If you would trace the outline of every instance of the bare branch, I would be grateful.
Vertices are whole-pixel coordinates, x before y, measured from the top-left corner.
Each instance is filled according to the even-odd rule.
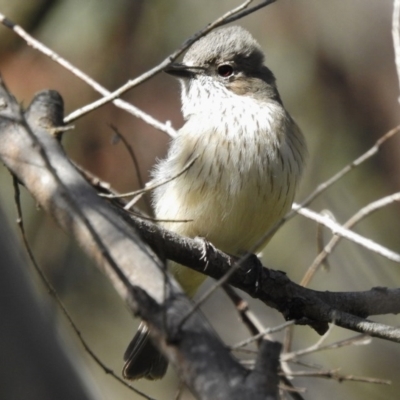
[[[278,326],[264,329],[264,330],[257,334],[234,345],[230,347],[232,350],[236,350],[249,344],[267,335],[268,335],[281,331],[290,326],[294,325],[295,321],[288,321]]]
[[[109,91],[71,63],[27,33],[23,28],[13,22],[4,15],[0,13],[0,22],[6,27],[12,30],[25,41],[30,46],[48,57],[57,63],[90,86],[96,91],[104,96],[109,95]],[[113,104],[147,123],[148,124],[172,137],[176,135],[176,131],[171,126],[169,122],[165,123],[162,123],[133,105],[120,99],[114,99]],[[63,122],[67,123],[71,122],[75,119],[66,117]]]
[[[227,295],[234,305],[239,317],[243,323],[245,325],[252,335],[256,335],[265,329],[262,325],[258,318],[252,313],[247,302],[240,296],[238,294],[232,287],[228,285],[224,285],[223,289]]]
[[[395,64],[397,73],[397,77],[399,82],[399,88],[400,86],[400,0],[394,0],[393,6],[392,23],[392,35],[394,48],[395,58]],[[400,101],[400,96],[398,100]]]
[[[261,2],[261,3],[246,10],[239,12],[240,7],[239,6],[236,10],[234,14],[237,12],[237,14],[230,17],[224,19],[224,24],[227,24],[233,22],[246,16],[270,4],[275,2],[277,0],[265,0]],[[248,1],[246,5],[241,5],[242,9],[246,8],[252,1]]]
[[[320,340],[315,344],[304,349],[299,350],[292,352],[283,354],[281,358],[284,361],[291,361],[296,359],[299,357],[321,351],[355,345],[367,345],[371,343],[371,337],[361,334],[344,340],[332,343],[325,345],[321,345]]]
[[[142,177],[138,160],[132,146],[122,133],[117,129],[117,127],[112,124],[110,124],[110,128],[111,128],[118,139],[122,141],[124,145],[128,152],[133,164],[139,186],[142,190],[144,188],[145,184]]]
[[[204,246],[202,242],[196,239],[184,238],[150,222],[131,216],[132,223],[139,231],[142,237],[150,244],[162,249],[165,257],[219,280],[229,272],[229,283],[283,313],[286,319],[298,319],[306,318],[305,323],[309,323],[321,333],[326,332],[328,322],[333,322],[338,326],[394,341],[400,341],[400,330],[368,321],[362,318],[369,315],[377,315],[390,313],[395,314],[400,313],[400,289],[374,288],[368,291],[360,292],[320,292],[308,289],[294,283],[284,274],[264,267],[260,268],[259,262],[255,262],[253,257],[242,258],[239,263],[232,257],[225,254],[214,248],[210,248],[205,261],[204,257]],[[237,268],[232,272],[232,264]],[[315,326],[312,322],[321,321]]]
[[[240,13],[254,0],[246,0],[243,4],[232,10],[226,13],[199,31],[186,41],[176,50],[156,66],[147,71],[138,77],[129,81],[118,89],[111,93],[105,94],[102,98],[75,111],[65,118],[65,122],[68,123],[100,107],[109,102],[113,101],[134,87],[143,83],[164,69],[177,58],[196,41],[214,29],[227,23],[233,21],[232,17],[236,16],[235,20],[270,4],[277,0],[270,0],[264,1],[258,6],[254,7],[247,13]]]
[[[311,210],[306,208],[300,208],[300,205],[295,203],[293,206],[293,210],[300,214],[321,224],[331,230],[334,235],[340,236],[349,240],[394,262],[400,263],[400,254],[397,253],[369,239],[347,229],[347,227],[341,225],[332,220],[328,215],[322,215]]]
[[[360,210],[347,221],[343,226],[344,228],[349,229],[353,227],[359,222],[374,212],[395,202],[400,202],[400,192],[390,195],[371,203],[364,207]],[[343,237],[339,235],[334,235],[324,248],[318,255],[308,269],[300,284],[304,286],[307,286],[311,280],[319,266],[321,265],[332,252],[333,250],[338,244]]]
[[[313,372],[306,371],[302,371],[294,372],[289,375],[292,377],[316,377],[332,379],[339,381],[337,382],[350,381],[355,381],[367,383],[390,385],[391,381],[387,380],[369,377],[363,377],[351,375],[345,375],[339,374],[339,370],[331,370],[311,371]]]
[[[400,132],[400,125],[392,129],[386,133],[375,142],[374,145],[359,157],[344,167],[334,175],[326,181],[322,183],[297,206],[300,207],[304,207],[311,203],[313,200],[351,171],[372,157],[377,154],[381,147],[386,141],[390,139],[395,135]],[[293,210],[292,213],[297,211]]]

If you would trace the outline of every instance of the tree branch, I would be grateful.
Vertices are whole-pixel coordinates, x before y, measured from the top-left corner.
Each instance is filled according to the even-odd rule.
[[[229,280],[230,284],[244,291],[253,297],[261,300],[266,304],[281,311],[288,317],[292,314],[296,314],[298,318],[311,316],[304,313],[307,308],[307,303],[323,302],[332,309],[349,313],[363,317],[370,315],[376,315],[392,313],[396,314],[400,312],[400,289],[374,288],[368,291],[358,292],[321,292],[302,287],[291,281],[283,272],[264,267],[260,272],[257,262],[251,257],[246,257],[239,260],[241,265]],[[200,240],[182,237],[175,233],[167,230],[147,220],[143,220],[135,216],[124,214],[124,218],[131,221],[145,241],[162,252],[165,257],[216,279],[220,278],[230,270],[232,265],[238,260],[216,249],[209,248],[206,261],[202,258],[204,247]],[[261,283],[261,287],[257,290],[256,283],[258,279]],[[327,321],[326,317],[322,320]]]
[[[64,121],[68,123],[112,101],[115,102],[122,94],[143,83],[166,68],[169,64],[175,60],[195,42],[216,28],[243,17],[251,13],[276,1],[277,0],[263,0],[260,4],[249,9],[245,10],[253,0],[247,0],[239,6],[229,11],[202,29],[197,32],[183,43],[180,47],[168,56],[160,63],[136,78],[130,80],[113,92],[103,93],[103,97],[75,111],[66,117]]]
[[[238,363],[217,337],[210,325],[200,313],[195,311],[182,327],[180,317],[192,311],[192,305],[172,278],[166,274],[160,257],[141,239],[132,225],[126,223],[105,200],[99,197],[94,189],[80,174],[66,156],[54,134],[62,130],[63,102],[58,93],[53,91],[42,92],[35,97],[27,111],[23,112],[14,98],[9,94],[4,85],[0,85],[0,157],[5,165],[28,190],[43,209],[54,218],[61,228],[74,237],[83,249],[92,257],[134,314],[139,314],[151,327],[152,339],[178,370],[182,378],[199,399],[264,399],[271,394],[271,388]],[[260,365],[266,365],[266,351],[258,355]],[[269,374],[271,380],[276,379]]]

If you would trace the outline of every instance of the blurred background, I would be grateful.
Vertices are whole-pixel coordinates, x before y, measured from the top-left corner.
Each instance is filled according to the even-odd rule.
[[[399,87],[395,69],[391,30],[392,0],[337,0],[333,2],[280,0],[273,4],[237,22],[251,32],[265,50],[267,64],[275,74],[283,101],[304,132],[309,146],[309,160],[297,199],[301,200],[319,184],[371,147],[380,136],[399,123]],[[113,0],[33,0],[0,0],[0,11],[41,41],[106,87],[112,90],[160,62],[196,31],[237,5],[240,1],[182,0]],[[12,182],[9,172],[2,167],[0,171],[1,246],[14,254],[14,262],[0,255],[4,273],[15,263],[22,266],[20,277],[26,276],[30,287],[23,290],[17,286],[0,300],[9,312],[1,331],[2,338],[13,334],[11,320],[25,317],[16,304],[30,293],[48,323],[32,329],[33,320],[19,330],[37,331],[38,339],[27,347],[40,355],[21,350],[17,341],[10,347],[0,340],[0,397],[6,399],[54,399],[35,389],[35,380],[27,378],[41,361],[40,340],[50,333],[65,348],[90,396],[97,399],[133,399],[140,398],[107,375],[89,357],[29,264],[18,236]],[[53,283],[86,341],[103,362],[117,373],[121,371],[123,353],[137,325],[109,284],[69,237],[59,230],[22,188],[23,211],[29,239],[36,257],[49,279]],[[120,191],[130,191],[138,188],[137,175],[124,144],[114,141],[113,125],[129,140],[139,161],[141,175],[145,181],[156,159],[164,156],[168,145],[168,136],[110,104],[75,122],[75,129],[64,135],[64,145],[72,159]],[[351,382],[342,383],[320,378],[294,379],[293,385],[307,388],[305,399],[387,399],[399,397],[400,345],[375,339],[367,346],[356,346],[310,355],[304,360],[325,369],[340,369],[340,373],[393,380],[391,386]],[[98,94],[70,73],[30,47],[12,32],[0,26],[0,71],[8,87],[20,102],[27,105],[36,92],[48,88],[58,90],[65,100],[66,114],[98,98]],[[339,222],[344,222],[365,205],[400,189],[400,135],[386,143],[376,156],[349,174],[311,204],[315,211],[330,210]],[[310,287],[320,290],[349,291],[367,290],[375,286],[399,287],[400,266],[344,240],[329,259],[330,269],[318,272]],[[298,216],[283,227],[263,252],[264,264],[284,271],[298,283],[317,253],[315,223]],[[122,97],[161,121],[170,121],[177,130],[182,124],[178,82],[165,74],[160,74]],[[370,216],[356,227],[356,231],[400,253],[400,206],[395,204]],[[245,328],[239,328],[235,311],[223,293],[218,293],[202,308],[226,343],[233,344],[249,335]],[[179,379],[171,368],[166,378],[157,382],[140,381],[134,385],[156,399],[174,399],[179,386]],[[267,327],[283,323],[282,315],[250,299],[252,309]],[[319,337],[309,327],[295,327],[293,350],[313,344]],[[335,327],[327,343],[349,337],[355,334]],[[393,315],[373,319],[397,326],[400,322]],[[193,399],[186,391],[182,399]],[[43,380],[58,379],[47,374]],[[330,238],[329,232],[324,232],[326,241]]]

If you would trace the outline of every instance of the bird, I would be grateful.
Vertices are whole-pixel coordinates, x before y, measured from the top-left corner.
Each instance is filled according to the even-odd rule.
[[[164,71],[178,78],[181,84],[182,113],[185,123],[172,140],[166,158],[158,162],[153,171],[153,181],[163,182],[172,177],[177,177],[154,190],[152,198],[155,216],[165,228],[190,238],[200,237],[226,253],[239,257],[244,254],[257,251],[264,247],[269,239],[263,239],[266,233],[290,210],[303,169],[307,152],[305,140],[301,131],[284,106],[276,86],[276,80],[271,70],[264,64],[265,56],[259,44],[248,31],[238,25],[214,30],[196,41],[185,54],[181,63],[171,63]],[[158,351],[149,338],[149,328],[143,321],[125,353],[124,377],[128,379],[159,379],[164,376],[168,364],[166,358]],[[188,296],[192,298],[207,276],[170,261],[169,269]],[[185,166],[192,161],[191,167],[181,174]]]

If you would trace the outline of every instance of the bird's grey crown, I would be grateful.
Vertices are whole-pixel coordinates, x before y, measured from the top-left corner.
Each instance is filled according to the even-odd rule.
[[[217,64],[221,62],[230,60],[235,61],[247,62],[253,65],[262,65],[264,60],[264,56],[260,46],[256,40],[251,35],[248,31],[238,26],[230,26],[232,27],[221,28],[213,31],[200,39],[192,45],[185,55],[183,60],[184,64],[194,66],[205,66],[213,63]]]

